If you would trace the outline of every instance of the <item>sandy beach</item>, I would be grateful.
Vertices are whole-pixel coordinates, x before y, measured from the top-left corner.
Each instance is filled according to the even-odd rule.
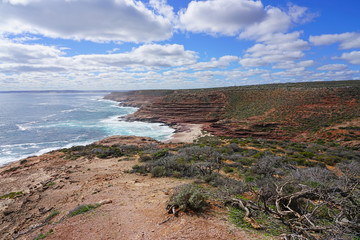
[[[181,123],[176,125],[172,128],[174,128],[177,130],[175,132],[169,140],[164,141],[164,143],[191,143],[195,140],[200,136],[205,135],[202,130],[202,128],[203,124],[193,124]]]

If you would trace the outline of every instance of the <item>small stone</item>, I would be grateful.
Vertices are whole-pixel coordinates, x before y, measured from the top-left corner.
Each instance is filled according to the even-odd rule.
[[[107,200],[102,200],[98,203],[101,205],[109,204],[113,202],[112,201],[111,199],[105,199]]]

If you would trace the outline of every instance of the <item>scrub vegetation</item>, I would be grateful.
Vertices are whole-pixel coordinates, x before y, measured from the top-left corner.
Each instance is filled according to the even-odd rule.
[[[283,234],[289,239],[355,239],[360,233],[360,214],[358,210],[360,206],[360,152],[331,143],[299,143],[249,138],[230,138],[202,137],[195,143],[169,149],[150,149],[142,151],[143,164],[134,166],[132,172],[144,174],[149,174],[153,177],[168,177],[196,179],[199,184],[186,185],[176,189],[174,195],[170,198],[168,206],[169,213],[176,213],[180,210],[185,211],[204,211],[212,200],[220,203],[229,209],[229,220],[238,226],[257,229],[265,234],[276,236]]]
[[[202,137],[192,144],[145,144],[141,146],[127,145],[102,146],[94,144],[62,150],[64,158],[70,161],[81,157],[94,158],[118,158],[140,159],[129,172],[158,178],[163,177],[193,179],[194,183],[181,186],[175,189],[167,204],[167,211],[176,217],[180,211],[206,213],[214,204],[228,210],[228,220],[241,228],[252,228],[266,235],[281,236],[285,239],[359,239],[360,231],[360,157],[359,149],[360,130],[360,81],[340,81],[336,82],[322,82],[283,84],[207,89],[163,91],[135,91],[140,96],[156,96],[156,101],[139,110],[140,114],[151,119],[162,119],[165,123],[168,116],[179,116],[186,123],[201,123],[201,117],[221,113],[221,116],[209,117],[205,129],[215,135]],[[215,94],[201,94],[194,102],[188,101],[185,108],[176,104],[183,99],[190,99],[198,93],[205,92]],[[73,213],[89,211],[89,206],[82,206]],[[211,96],[219,101],[210,101]],[[216,96],[223,96],[220,100]]]

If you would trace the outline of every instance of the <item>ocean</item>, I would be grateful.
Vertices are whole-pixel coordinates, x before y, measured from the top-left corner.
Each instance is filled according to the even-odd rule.
[[[175,130],[161,123],[131,122],[119,120],[119,117],[135,112],[138,109],[130,107],[119,107],[117,102],[102,99],[109,92],[0,92],[0,166],[29,156],[40,155],[55,149],[66,148],[77,145],[86,145],[112,135],[124,135],[147,136],[159,140],[165,140],[170,138]]]

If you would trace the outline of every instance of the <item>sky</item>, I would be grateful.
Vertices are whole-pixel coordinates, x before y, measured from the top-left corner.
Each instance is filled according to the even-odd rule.
[[[360,79],[360,0],[354,0],[196,0],[16,0],[0,0],[0,91],[25,90],[111,90],[168,89],[217,87],[275,83]]]

